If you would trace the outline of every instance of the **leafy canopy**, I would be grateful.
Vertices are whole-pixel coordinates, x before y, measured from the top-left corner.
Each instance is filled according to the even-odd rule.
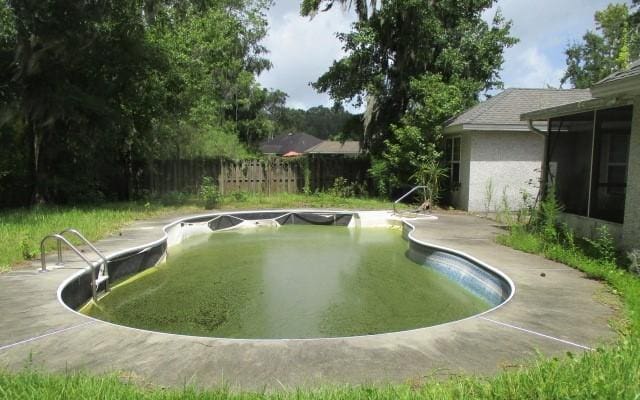
[[[482,19],[482,12],[493,4],[493,0],[445,0],[434,2],[419,0],[386,0],[365,18],[361,15],[350,32],[337,34],[347,55],[336,62],[313,85],[318,91],[327,93],[337,102],[367,103],[364,121],[364,144],[374,158],[373,174],[380,192],[386,192],[394,186],[407,182],[416,166],[416,160],[425,157],[431,160],[438,157],[437,145],[440,138],[440,126],[449,118],[477,100],[479,92],[502,86],[498,73],[503,61],[504,48],[514,45],[517,40],[509,35],[511,23],[503,19],[498,11],[490,25]],[[302,9],[303,13],[309,10],[310,5],[320,6],[323,2],[304,1]]]
[[[583,36],[581,42],[571,44],[565,51],[567,68],[566,72],[562,79],[561,84],[569,83],[576,88],[587,88],[616,71],[625,68],[633,60],[640,56],[640,20],[638,16],[638,11],[632,14],[627,4],[609,4],[606,8],[595,13],[596,31],[587,31]],[[637,7],[640,1],[634,0],[633,7]]]

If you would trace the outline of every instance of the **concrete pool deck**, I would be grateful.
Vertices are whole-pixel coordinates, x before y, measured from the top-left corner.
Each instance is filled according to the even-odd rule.
[[[517,290],[509,303],[486,314],[447,324],[404,332],[347,338],[293,340],[240,340],[194,337],[143,331],[94,320],[72,312],[57,301],[57,289],[62,282],[85,266],[78,262],[67,262],[65,267],[44,273],[37,272],[38,263],[0,275],[0,368],[18,370],[28,364],[49,371],[83,370],[91,373],[118,372],[144,383],[180,387],[191,384],[201,387],[213,387],[224,384],[236,389],[254,390],[310,387],[327,384],[343,384],[417,382],[430,378],[462,373],[491,374],[531,361],[538,352],[550,356],[560,356],[570,352],[578,353],[616,339],[616,333],[608,324],[616,315],[617,298],[602,283],[587,279],[581,272],[538,256],[519,252],[495,243],[493,238],[501,231],[491,221],[471,216],[442,213],[437,220],[413,220],[415,239],[463,252],[502,271],[514,281]],[[148,243],[163,237],[162,227],[179,217],[174,216],[136,222],[120,232],[96,242],[96,246],[108,256],[124,249]],[[75,259],[65,253],[65,260]]]

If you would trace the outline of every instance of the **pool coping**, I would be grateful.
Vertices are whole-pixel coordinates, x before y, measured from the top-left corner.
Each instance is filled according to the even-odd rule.
[[[78,315],[45,294],[76,273],[77,264],[45,274],[16,272],[0,275],[0,326],[0,367],[19,368],[31,357],[37,365],[48,370],[84,369],[99,372],[116,370],[132,372],[142,380],[165,386],[182,386],[187,378],[198,387],[211,387],[226,383],[235,388],[249,389],[315,386],[326,384],[402,382],[423,377],[425,373],[438,375],[440,370],[488,374],[499,372],[501,363],[524,363],[540,352],[551,355],[587,350],[615,339],[617,334],[606,323],[617,314],[611,307],[594,300],[595,293],[601,297],[604,285],[584,278],[582,274],[566,266],[499,246],[485,238],[438,238],[438,228],[453,226],[462,230],[468,225],[491,230],[491,222],[467,216],[441,215],[438,221],[411,221],[413,240],[463,255],[500,271],[508,277],[515,273],[514,284],[523,290],[513,291],[508,302],[478,315],[439,325],[407,331],[341,338],[289,339],[225,339],[188,336],[137,330]],[[108,238],[97,242],[99,249],[111,239],[116,242],[108,256],[131,251],[122,247],[144,235],[133,248],[141,249],[166,240],[164,227],[197,217],[193,215],[176,220],[156,219],[137,222],[120,237]],[[548,287],[537,300],[530,281],[538,281]],[[540,270],[559,277],[540,281],[528,272]],[[527,270],[514,269],[509,263],[520,263],[523,259],[536,265],[523,264]],[[300,211],[343,212],[350,210],[304,209]],[[584,307],[589,307],[595,318],[584,318]],[[164,237],[151,241],[141,239],[156,237],[160,228]],[[580,295],[579,303],[572,297],[562,296],[565,289],[569,295]],[[159,343],[168,350],[158,350]],[[168,360],[174,360],[175,369]]]

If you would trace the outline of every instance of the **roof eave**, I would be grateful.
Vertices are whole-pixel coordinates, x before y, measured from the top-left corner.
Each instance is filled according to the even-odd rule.
[[[591,88],[591,92],[594,97],[602,98],[620,95],[640,95],[640,78],[636,75],[608,82],[597,84]]]
[[[460,125],[447,126],[443,131],[445,135],[459,134],[467,132],[507,132],[528,132],[529,130],[527,124],[458,124]],[[541,130],[546,130],[546,123],[544,124],[537,124]]]
[[[563,116],[575,114],[592,111],[599,109],[608,108],[625,105],[632,101],[628,98],[621,98],[610,97],[606,98],[600,98],[567,104],[561,106],[548,108],[534,111],[529,113],[521,114],[520,119],[523,121],[531,120],[532,121],[541,121]]]

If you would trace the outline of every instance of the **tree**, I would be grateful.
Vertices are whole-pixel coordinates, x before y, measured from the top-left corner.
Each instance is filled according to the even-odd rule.
[[[510,24],[497,13],[490,26],[482,18],[482,12],[493,4],[492,0],[478,0],[426,2],[422,0],[386,0],[366,20],[361,18],[354,26],[351,32],[338,34],[347,55],[333,64],[313,85],[317,90],[328,93],[336,102],[353,101],[362,105],[366,98],[367,108],[364,117],[364,145],[374,157],[373,175],[377,178],[379,190],[401,182],[407,182],[411,174],[400,166],[409,164],[406,159],[398,160],[391,156],[391,146],[402,146],[399,135],[393,132],[404,127],[416,131],[402,120],[405,114],[418,104],[413,85],[422,78],[439,80],[445,87],[461,84],[463,88],[474,88],[473,92],[461,90],[465,97],[461,104],[469,104],[477,99],[479,91],[501,86],[498,71],[503,62],[503,49],[516,43],[516,39],[509,36]],[[431,133],[421,131],[408,135],[429,137]],[[450,115],[437,121],[442,124]]]
[[[313,17],[318,11],[327,11],[333,8],[333,6],[337,3],[344,7],[354,7],[357,15],[360,21],[366,21],[371,14],[375,14],[380,4],[384,4],[384,0],[307,0],[303,0],[301,7],[301,14],[304,16],[309,16]]]
[[[149,33],[150,40],[165,53],[169,70],[158,78],[164,94],[164,107],[172,111],[157,121],[158,130],[171,145],[167,147],[159,147],[157,154],[163,158],[187,158],[203,156],[225,156],[231,158],[240,158],[247,155],[246,145],[253,145],[259,139],[268,135],[271,129],[263,115],[269,95],[256,82],[255,76],[272,65],[264,56],[266,50],[260,43],[266,34],[266,20],[262,11],[270,2],[261,0],[230,0],[223,4],[203,9],[197,5],[159,8],[154,9],[155,18]]]
[[[270,66],[262,41],[268,28],[264,9],[272,0],[77,0],[0,0],[0,136],[3,146],[0,150],[0,206],[26,203],[24,196],[14,193],[29,192],[33,201],[76,202],[85,200],[122,199],[131,197],[142,166],[148,158],[210,155],[245,156],[248,148],[240,139],[251,142],[272,129],[264,110],[271,97],[256,82],[255,76]]]
[[[29,143],[34,200],[39,202],[56,195],[58,191],[82,187],[91,188],[96,179],[88,172],[73,179],[72,172],[86,163],[95,166],[90,170],[98,172],[101,162],[112,163],[114,158],[126,164],[127,154],[132,135],[141,128],[145,112],[136,106],[140,98],[135,92],[139,82],[144,81],[150,64],[150,52],[144,41],[144,28],[139,11],[134,1],[114,0],[102,2],[69,2],[58,0],[11,0],[10,4],[16,23],[15,61],[12,66],[14,83],[18,89],[18,111],[23,122],[25,139]],[[108,160],[99,156],[108,153],[112,155]],[[124,98],[130,100],[129,104],[123,103]],[[99,135],[109,130],[110,135]],[[60,181],[63,174],[67,180]]]
[[[631,14],[627,4],[609,4],[606,8],[595,13],[596,31],[588,31],[583,35],[582,42],[572,44],[565,50],[567,69],[561,81],[561,85],[568,82],[576,88],[587,88],[614,72],[625,68],[631,60],[636,59],[640,54],[640,38],[638,12]],[[634,8],[638,5],[638,1],[634,0]]]
[[[330,108],[323,106],[318,106],[312,107],[307,110],[286,108],[283,102],[274,107],[269,107],[269,116],[274,124],[274,134],[278,134],[294,132],[304,132],[321,139],[342,141],[347,140],[358,140],[361,135],[361,128],[360,115],[351,114],[344,109],[340,104]]]

